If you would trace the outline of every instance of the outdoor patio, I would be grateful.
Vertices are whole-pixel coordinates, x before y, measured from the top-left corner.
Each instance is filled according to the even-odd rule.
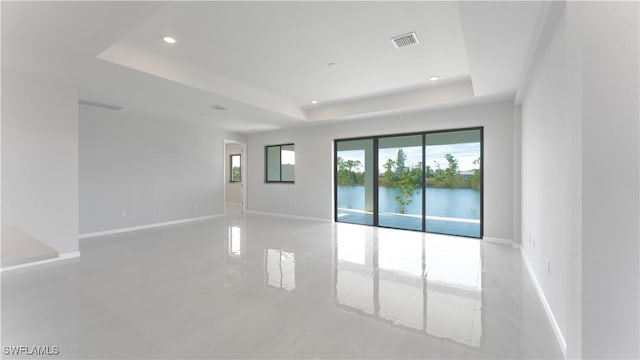
[[[451,218],[432,216],[426,215],[426,228],[427,232],[446,234],[480,238],[480,221],[477,219],[469,219]],[[410,214],[386,213],[379,213],[379,225],[385,227],[414,230],[420,231],[422,227],[422,220],[420,215]],[[373,225],[373,213],[360,210],[338,208],[338,212],[337,221],[342,222],[369,225]]]

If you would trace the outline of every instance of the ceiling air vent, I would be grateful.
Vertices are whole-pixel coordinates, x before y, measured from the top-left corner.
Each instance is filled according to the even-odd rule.
[[[79,99],[78,103],[81,105],[91,106],[94,107],[116,111],[123,109],[123,107],[116,105],[91,101]]]
[[[419,43],[419,41],[415,32],[411,32],[409,33],[396,36],[395,36],[390,39],[391,41],[397,49],[414,45]]]

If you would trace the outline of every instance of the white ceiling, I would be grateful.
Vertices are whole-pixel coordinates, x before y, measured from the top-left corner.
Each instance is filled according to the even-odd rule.
[[[81,98],[124,105],[124,110],[234,131],[266,130],[325,120],[346,119],[466,101],[476,98],[514,93],[531,47],[543,4],[539,2],[189,2],[128,2],[2,3],[2,62],[22,71],[57,72],[78,81]],[[397,50],[388,38],[411,31],[417,32],[421,44]],[[163,34],[178,38],[178,44],[168,45],[162,41]],[[227,112],[210,109],[216,103],[228,107]],[[430,75],[441,75],[441,80],[434,82],[427,80]],[[318,105],[310,105],[311,100],[319,100]]]
[[[445,78],[454,78],[468,75],[469,71],[458,13],[457,3],[401,2],[397,3],[383,2],[322,2],[284,2],[270,3],[240,2],[236,4],[222,3],[180,3],[167,5],[151,18],[121,40],[126,44],[207,72],[221,75],[252,87],[265,90],[289,99],[299,106],[306,105],[315,99],[322,102],[358,96],[427,83],[429,75],[438,74]],[[421,45],[397,50],[389,39],[393,36],[413,31],[418,34]],[[175,46],[168,46],[160,40],[161,34],[170,34],[180,40]],[[331,62],[336,62],[335,68],[327,65]]]
[[[543,2],[508,2],[470,2],[460,3],[460,14],[470,67],[470,72],[473,76],[473,87],[476,96],[488,95],[508,91],[512,91],[517,88],[527,56],[531,56],[533,38],[542,8]]]

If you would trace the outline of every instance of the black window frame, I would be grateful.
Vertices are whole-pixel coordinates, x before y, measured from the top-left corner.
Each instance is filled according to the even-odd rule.
[[[485,157],[484,147],[485,143],[484,130],[484,126],[474,126],[472,127],[453,128],[447,129],[429,130],[414,132],[386,134],[345,138],[338,138],[333,140],[333,221],[337,223],[342,223],[338,218],[338,194],[337,190],[338,182],[337,168],[338,148],[338,143],[343,141],[364,140],[370,139],[373,140],[373,163],[378,165],[378,152],[379,146],[378,142],[382,138],[402,136],[421,135],[423,140],[422,149],[423,165],[422,188],[424,189],[426,185],[425,180],[425,166],[426,152],[425,147],[427,135],[432,134],[462,131],[477,130],[480,135],[480,221],[479,237],[452,234],[444,234],[442,235],[453,236],[482,240],[484,237],[484,209],[485,201],[484,196],[485,186],[484,175],[485,171],[484,167]],[[378,196],[378,191],[373,191],[373,197],[374,211],[373,220],[373,224],[360,224],[366,226],[385,228],[393,228],[379,225]],[[426,191],[422,191],[422,211],[423,223],[422,230],[402,229],[408,231],[416,231],[431,234],[443,234],[441,233],[426,231],[426,221],[424,217],[426,213]],[[373,185],[376,190],[378,189],[378,176],[374,176]],[[376,166],[375,172],[379,171]]]
[[[295,143],[287,143],[283,144],[271,145],[266,145],[264,151],[264,183],[276,183],[295,184],[295,163],[294,166],[294,180],[282,180],[282,147],[290,146],[294,146],[294,158],[295,156]],[[280,170],[279,174],[280,180],[269,180],[268,173],[269,165],[268,167],[269,162],[268,157],[268,148],[279,148],[280,160]]]
[[[242,181],[242,154],[231,154],[229,158],[230,159],[229,164],[229,183],[241,183]],[[233,176],[233,157],[238,156],[240,161],[239,172],[239,179],[234,181]]]

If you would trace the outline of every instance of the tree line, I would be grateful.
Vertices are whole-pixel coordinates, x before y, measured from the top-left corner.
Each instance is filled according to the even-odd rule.
[[[395,160],[389,158],[383,165],[384,171],[379,174],[378,182],[380,186],[398,188],[399,192],[395,199],[398,205],[398,213],[405,213],[407,206],[411,203],[414,190],[421,188],[422,162],[419,162],[413,166],[406,165],[407,157],[403,150],[399,149]],[[425,181],[427,187],[456,189],[457,188],[468,188],[476,190],[480,190],[480,169],[474,169],[472,176],[464,176],[460,173],[458,161],[452,154],[445,154],[448,165],[444,170],[435,160],[433,167],[428,164],[425,168]],[[360,160],[345,160],[338,156],[337,163],[338,167],[337,180],[338,185],[348,186],[363,185],[365,180],[363,165]],[[480,164],[480,157],[473,162],[475,166]]]

